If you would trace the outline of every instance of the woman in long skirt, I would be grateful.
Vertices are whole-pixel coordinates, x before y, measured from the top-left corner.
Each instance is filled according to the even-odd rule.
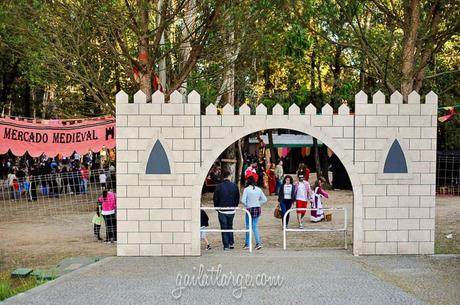
[[[275,167],[275,165],[273,162],[270,166],[270,167],[266,172],[268,177],[268,181],[269,195],[271,195],[275,193],[276,187]]]
[[[311,221],[314,222],[319,222],[323,220],[324,220],[324,213],[321,201],[321,198],[329,198],[329,197],[328,193],[323,190],[322,188],[325,181],[321,176],[316,182],[315,184],[312,203],[312,209],[318,209],[316,210],[311,210]]]

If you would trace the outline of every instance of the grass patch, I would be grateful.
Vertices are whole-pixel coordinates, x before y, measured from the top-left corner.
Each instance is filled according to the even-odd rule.
[[[459,238],[447,239],[443,236],[442,236],[435,240],[435,254],[460,254],[460,243],[457,239]]]
[[[12,278],[8,272],[0,273],[0,301],[4,300],[15,295],[33,288],[47,281],[42,280],[38,280],[34,277],[18,278]]]

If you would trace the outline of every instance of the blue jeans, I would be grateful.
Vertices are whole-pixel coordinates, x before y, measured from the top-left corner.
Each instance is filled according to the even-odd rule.
[[[218,212],[218,218],[220,225],[221,229],[226,230],[233,229],[233,223],[234,215],[236,214],[227,214]],[[229,247],[234,244],[234,239],[233,232],[222,232],[221,235],[224,249]]]
[[[276,184],[275,193],[277,196],[281,187],[282,187],[283,181],[282,179],[276,179]]]
[[[260,237],[257,225],[260,218],[260,215],[259,217],[253,218],[252,219],[252,232],[253,230],[255,240],[257,245],[261,243]],[[247,230],[249,227],[249,218],[247,214],[246,214],[245,218],[246,228]],[[246,232],[245,243],[245,245],[249,245],[249,232]]]
[[[294,200],[283,200],[285,199],[281,200],[280,205],[281,210],[283,218],[281,219],[284,219],[284,216],[286,212],[287,211],[291,208],[293,201]],[[286,228],[290,220],[289,219],[290,215],[289,213],[286,217]]]
[[[82,179],[81,182],[81,192],[86,193],[87,193],[88,189],[88,180]]]

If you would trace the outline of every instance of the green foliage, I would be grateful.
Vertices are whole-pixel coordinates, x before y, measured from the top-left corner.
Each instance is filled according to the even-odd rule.
[[[372,95],[377,89],[389,94],[401,87],[404,39],[410,23],[404,21],[404,1],[388,1],[264,0],[220,1],[198,1],[194,17],[198,28],[205,28],[203,22],[213,9],[220,8],[216,20],[208,30],[201,52],[187,77],[187,91],[196,90],[201,94],[203,106],[216,102],[227,72],[231,69],[234,75],[235,107],[247,102],[253,109],[261,102],[269,108],[279,102],[286,111],[293,102],[303,109],[310,101],[319,107],[329,102],[336,109],[345,100],[353,108],[353,96],[361,89]],[[185,9],[173,14],[174,10],[170,7],[165,44],[153,46],[153,41],[156,35],[156,1],[121,1],[72,0],[44,1],[10,0],[0,2],[0,111],[14,115],[58,116],[62,117],[91,116],[114,113],[114,95],[120,88],[131,94],[140,89],[132,69],[139,64],[139,28],[132,24],[140,21],[140,2],[150,6],[147,34],[150,39],[155,63],[152,70],[159,72],[159,58],[166,58],[167,90],[177,81],[185,67],[183,38]],[[417,81],[415,74],[421,63],[423,50],[434,46],[421,77],[423,82],[419,92],[422,96],[432,90],[439,95],[440,105],[459,104],[460,41],[458,37],[460,13],[458,1],[450,0],[439,2],[420,0],[420,22],[417,28],[417,40],[414,63],[413,83]],[[460,137],[458,114],[453,120],[439,124],[439,149],[459,149]],[[433,4],[441,12],[438,33],[431,33],[433,21],[431,15]],[[195,39],[201,32],[190,35]]]

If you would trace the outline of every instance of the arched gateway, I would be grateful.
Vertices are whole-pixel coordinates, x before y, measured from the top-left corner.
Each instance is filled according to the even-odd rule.
[[[430,254],[434,253],[435,185],[437,118],[437,96],[431,91],[425,98],[425,103],[420,103],[420,96],[415,92],[410,93],[407,105],[399,92],[392,93],[388,105],[382,92],[376,92],[369,104],[367,95],[361,91],[355,96],[355,114],[350,114],[348,106],[342,105],[335,114],[330,105],[324,105],[319,115],[314,105],[308,105],[302,114],[298,106],[292,105],[286,115],[279,104],[274,107],[270,116],[263,105],[258,106],[254,115],[246,104],[241,106],[236,116],[232,106],[226,105],[219,115],[213,105],[207,106],[205,115],[200,115],[200,95],[193,90],[186,99],[178,91],[171,94],[170,103],[165,103],[162,92],[152,94],[152,103],[146,103],[145,94],[140,91],[134,95],[134,103],[129,103],[127,94],[121,90],[116,97],[117,125],[116,129],[117,147],[118,239],[117,254],[121,256],[137,256],[200,255],[200,245],[199,234],[201,189],[207,173],[215,159],[232,143],[249,134],[260,130],[282,128],[303,132],[315,137],[330,147],[343,163],[349,175],[353,188],[353,251],[354,255],[371,254]]]

